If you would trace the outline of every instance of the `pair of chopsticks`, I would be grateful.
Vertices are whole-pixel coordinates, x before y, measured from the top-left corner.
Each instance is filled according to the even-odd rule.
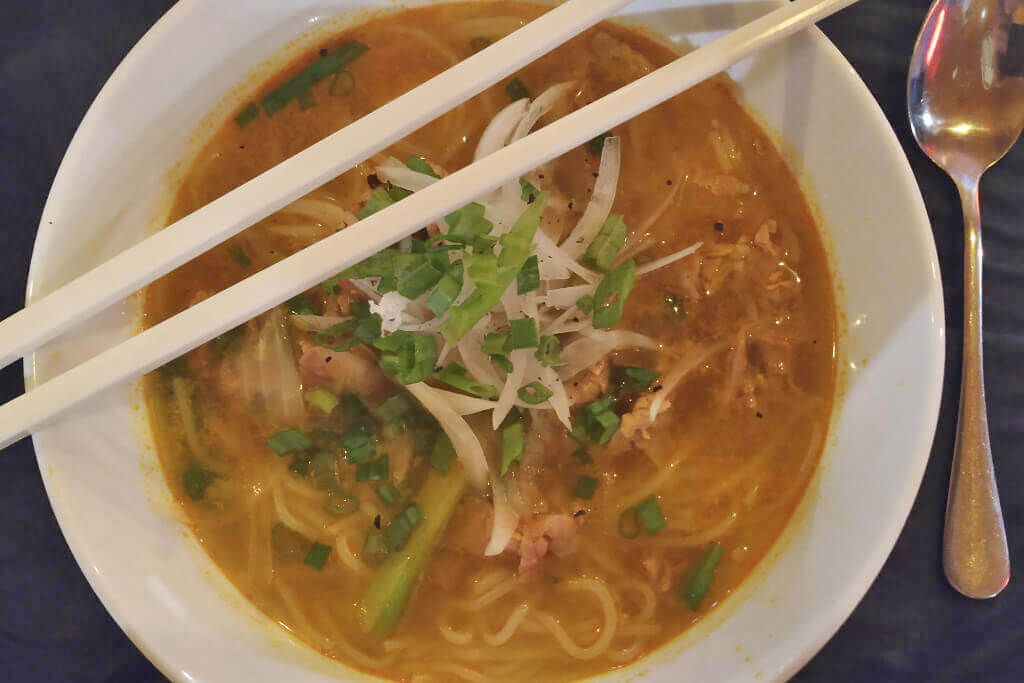
[[[795,0],[512,144],[385,209],[277,263],[0,406],[0,449],[5,447],[94,394],[152,370],[328,278],[492,190],[657,105],[752,54],[849,5],[857,0]],[[570,0],[473,56],[136,245],[0,323],[0,368],[7,365],[64,331],[304,195],[624,7],[631,0]],[[75,309],[69,312],[66,301],[75,300]]]

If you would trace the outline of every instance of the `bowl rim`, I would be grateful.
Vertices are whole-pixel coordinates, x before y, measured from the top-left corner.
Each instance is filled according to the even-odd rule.
[[[913,506],[931,450],[938,421],[945,365],[945,310],[936,246],[930,230],[913,230],[916,251],[926,257],[932,276],[926,295],[931,317],[927,347],[921,350],[930,368],[923,391],[928,401],[919,410],[924,418],[917,428],[908,470],[899,495],[901,513],[892,515],[883,529],[879,529],[870,555],[865,557],[856,580],[850,581],[832,603],[822,608],[823,619],[800,624],[799,648],[794,648],[777,672],[779,679],[787,679],[801,669],[836,633],[868,591],[892,551]],[[171,680],[185,680],[179,667],[155,647],[151,647],[146,634],[129,621],[119,599],[91,565],[90,552],[78,529],[63,511],[55,491],[53,474],[44,465],[45,444],[33,433],[32,442],[47,497],[69,549],[90,586],[117,625],[150,662]],[[897,170],[902,185],[896,190],[912,206],[922,226],[931,226],[917,182],[901,144],[876,99],[844,56],[816,25],[804,32],[813,42],[813,49],[829,62],[828,66],[842,74],[841,88],[858,98],[872,113],[863,125],[874,127],[879,138],[889,141],[879,152],[887,157],[880,160]],[[160,49],[161,37],[172,23],[188,18],[201,0],[182,0],[162,15],[141,37],[112,72],[85,113],[70,142],[53,181],[41,216],[46,216],[52,202],[59,202],[68,182],[65,168],[91,134],[95,111],[111,94],[111,86],[151,51]],[[26,287],[26,302],[31,301],[51,241],[60,231],[41,218],[34,242]],[[34,354],[23,363],[26,387],[35,380]],[[771,0],[777,5],[786,0]]]

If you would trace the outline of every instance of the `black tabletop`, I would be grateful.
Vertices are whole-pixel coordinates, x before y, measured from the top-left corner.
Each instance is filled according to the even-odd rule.
[[[908,522],[877,581],[840,631],[796,678],[803,681],[1016,681],[1024,679],[1024,582],[1015,578],[997,599],[981,603],[962,598],[948,586],[941,571],[940,548],[945,499],[954,438],[961,352],[962,238],[960,209],[951,182],[919,152],[911,137],[904,108],[905,74],[913,42],[928,5],[927,0],[866,0],[823,23],[823,29],[855,67],[881,105],[903,145],[921,188],[935,232],[946,297],[948,359],[939,424],[929,466]],[[0,318],[14,313],[22,304],[30,254],[41,210],[64,150],[94,96],[129,49],[173,3],[168,0],[32,0],[16,9],[6,1],[0,10],[0,201],[3,213],[0,245]],[[141,683],[164,680],[117,627],[87,585],[61,535],[46,498],[30,442],[25,440],[0,453],[0,681],[100,681]],[[985,246],[985,358],[991,437],[1013,562],[1024,562],[1024,496],[1015,485],[1024,480],[1024,461],[1014,448],[1024,440],[1024,372],[1024,223],[1015,203],[1024,197],[1024,146],[1020,146],[984,177],[982,205]],[[0,401],[9,400],[24,389],[19,365],[0,371]]]

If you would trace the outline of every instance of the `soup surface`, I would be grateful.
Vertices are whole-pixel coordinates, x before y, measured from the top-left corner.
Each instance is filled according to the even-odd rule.
[[[328,656],[381,676],[403,680],[568,680],[623,667],[675,637],[727,597],[769,550],[801,498],[822,449],[834,392],[834,311],[826,257],[808,206],[790,169],[723,80],[711,80],[564,156],[446,221],[165,366],[146,379],[146,397],[165,474],[203,546],[238,588],[273,619]],[[309,195],[148,287],[144,299],[149,326],[428,184],[530,128],[529,111],[544,125],[674,59],[672,50],[620,25],[604,23]],[[400,11],[347,30],[284,68],[227,120],[197,158],[179,191],[171,220],[183,216],[470,55],[544,11],[521,2],[468,3]],[[492,293],[485,310],[468,313]]]

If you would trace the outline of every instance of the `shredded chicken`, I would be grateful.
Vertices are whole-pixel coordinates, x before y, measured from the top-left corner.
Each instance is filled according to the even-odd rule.
[[[749,195],[752,191],[752,187],[730,175],[699,170],[691,176],[691,181],[696,185],[710,192],[718,197],[733,198]]]
[[[653,394],[648,393],[640,397],[636,402],[631,411],[621,416],[621,424],[616,436],[631,441],[638,439],[649,440],[650,436],[648,430],[654,423],[650,416],[650,408],[654,398]],[[671,406],[670,402],[664,401],[658,415],[668,410]]]
[[[666,592],[670,589],[672,581],[672,573],[670,565],[662,555],[647,552],[641,561],[641,565],[651,586],[657,591],[662,593]]]
[[[299,366],[304,385],[324,387],[337,394],[354,393],[363,396],[382,396],[393,390],[393,386],[389,379],[382,374],[374,360],[356,351],[337,352],[309,343],[303,343]]]
[[[564,385],[569,398],[570,405],[581,405],[592,401],[608,391],[610,379],[610,366],[607,357],[590,367],[580,372]]]

